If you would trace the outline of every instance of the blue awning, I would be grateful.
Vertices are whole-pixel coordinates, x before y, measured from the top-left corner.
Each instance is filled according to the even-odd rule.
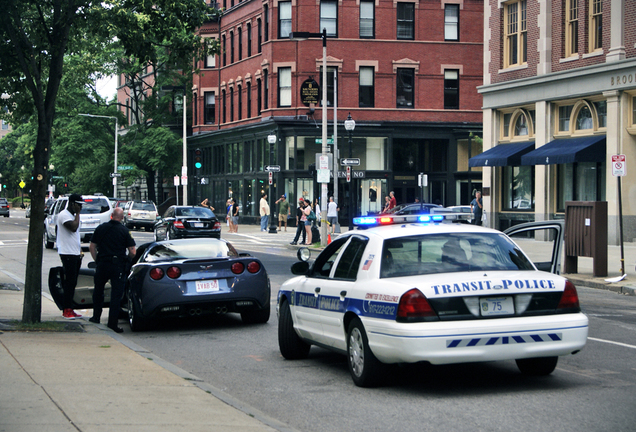
[[[469,167],[488,166],[517,166],[521,165],[521,156],[534,150],[534,141],[527,142],[504,144],[500,144],[480,154],[469,159]]]
[[[558,139],[552,141],[528,153],[521,157],[521,165],[541,165],[562,164],[578,162],[601,162],[605,160],[606,156],[606,135],[595,135],[576,138]]]

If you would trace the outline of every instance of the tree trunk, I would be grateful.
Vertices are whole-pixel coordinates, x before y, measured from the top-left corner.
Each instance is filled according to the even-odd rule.
[[[149,168],[146,178],[146,182],[148,193],[148,200],[152,201],[156,203],[157,202],[156,197],[155,178],[155,174],[154,170],[150,169]]]

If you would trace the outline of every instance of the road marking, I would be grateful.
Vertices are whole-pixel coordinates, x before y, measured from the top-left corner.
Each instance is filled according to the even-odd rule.
[[[18,282],[22,283],[23,284],[25,283],[24,279],[23,279],[18,276],[3,269],[0,269],[0,271]]]
[[[589,340],[606,343],[612,344],[616,345],[633,349],[636,349],[636,346],[622,343],[618,342],[605,340],[596,338],[588,337]]]

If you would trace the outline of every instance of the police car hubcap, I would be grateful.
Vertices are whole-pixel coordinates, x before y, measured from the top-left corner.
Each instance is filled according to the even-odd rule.
[[[362,336],[358,328],[354,328],[350,335],[349,351],[350,361],[353,371],[356,376],[360,376],[362,374],[364,365],[364,356]]]

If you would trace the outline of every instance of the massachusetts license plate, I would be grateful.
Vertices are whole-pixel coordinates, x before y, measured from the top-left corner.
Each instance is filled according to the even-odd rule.
[[[480,308],[482,316],[489,316],[514,315],[514,304],[513,299],[510,295],[505,297],[496,297],[480,298]]]
[[[204,223],[200,222],[194,222],[193,225],[195,228],[202,228],[204,227]]]
[[[218,280],[205,280],[203,281],[196,281],[196,292],[212,292],[219,291],[219,285]]]

